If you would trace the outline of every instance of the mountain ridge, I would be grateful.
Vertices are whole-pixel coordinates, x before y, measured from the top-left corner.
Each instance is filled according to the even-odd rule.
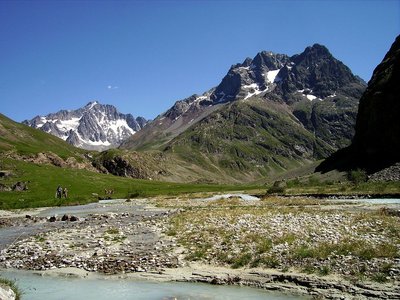
[[[134,134],[146,125],[147,121],[141,117],[134,118],[132,114],[123,114],[118,111],[115,106],[106,104],[101,104],[97,101],[92,101],[83,107],[73,110],[61,110],[55,113],[51,113],[44,116],[37,116],[30,120],[26,120],[22,122],[27,125],[41,130],[54,135],[66,141],[70,144],[88,150],[103,150],[116,147],[125,139]]]
[[[358,99],[365,87],[365,83],[351,73],[350,69],[333,57],[327,48],[318,44],[308,47],[301,54],[290,56],[264,51],[258,52],[253,59],[247,58],[241,63],[232,65],[217,87],[212,88],[201,95],[193,95],[177,102],[168,110],[149,123],[146,129],[122,143],[120,147],[128,149],[159,149],[189,127],[219,108],[214,106],[222,106],[229,102],[247,100],[254,97],[281,103],[290,106],[294,114],[305,127],[320,134],[321,123],[316,122],[315,111],[323,110],[320,106],[339,107],[346,107],[342,119],[346,121],[345,132],[350,132],[346,137],[346,143],[337,141],[335,147],[349,143],[354,132],[351,128],[355,121]],[[346,74],[340,80],[333,78],[339,74]],[[319,118],[324,126],[329,121]],[[311,64],[308,68],[304,66],[304,62]],[[319,105],[317,101],[324,103]]]
[[[145,128],[121,144],[120,148],[141,151],[160,151],[190,165],[195,165],[226,178],[233,178],[237,181],[244,180],[254,180],[308,164],[327,157],[338,149],[349,145],[353,137],[359,99],[365,88],[365,83],[352,73],[350,69],[332,55],[326,47],[315,43],[299,54],[291,56],[264,51],[257,53],[253,59],[247,58],[241,63],[232,65],[219,84],[200,95],[196,94],[176,102],[172,107],[149,123]]]

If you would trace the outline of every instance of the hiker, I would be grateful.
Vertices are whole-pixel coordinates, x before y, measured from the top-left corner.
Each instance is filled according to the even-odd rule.
[[[61,186],[59,184],[56,191],[56,198],[60,198],[60,199],[62,198],[62,194],[63,190]]]
[[[107,190],[109,189],[106,189],[104,190],[106,195],[110,195],[114,193],[114,190],[113,189]]]
[[[63,190],[63,195],[65,199],[68,197],[68,189],[65,187]]]

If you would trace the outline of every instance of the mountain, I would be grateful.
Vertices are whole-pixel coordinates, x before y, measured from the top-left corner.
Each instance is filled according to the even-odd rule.
[[[400,114],[400,88],[398,83],[400,82],[400,36],[398,36],[381,63],[376,67],[366,90],[362,96],[359,103],[359,108],[356,123],[354,140],[350,146],[336,153],[319,166],[318,170],[324,171],[335,168],[346,170],[346,169],[363,168],[371,173],[394,164],[400,161],[400,123],[398,119]]]
[[[300,54],[292,56],[263,51],[257,54],[253,59],[247,58],[241,63],[233,65],[217,87],[212,88],[201,95],[194,95],[176,102],[171,108],[151,122],[142,130],[122,143],[121,148],[140,150],[157,150],[194,164],[213,172],[232,175],[237,171],[236,179],[246,172],[251,179],[277,171],[286,170],[307,162],[327,157],[339,148],[349,145],[353,136],[359,98],[365,89],[365,82],[353,74],[348,67],[333,57],[326,47],[316,44],[307,48]]]
[[[398,36],[381,63],[376,68],[365,92],[360,100],[359,111],[356,124],[356,133],[354,138],[353,145],[362,156],[369,158],[383,157],[389,160],[400,161],[400,123],[398,118],[400,114],[400,88],[399,84],[400,80],[400,36]]]
[[[45,116],[37,116],[31,120],[27,120],[22,123],[41,130],[56,136],[66,141],[70,144],[78,147],[90,150],[102,150],[117,147],[121,142],[137,132],[146,125],[147,121],[141,117],[134,118],[131,114],[121,114],[113,105],[103,105],[96,101],[88,103],[85,107],[74,110],[61,110],[56,113],[52,113]]]
[[[91,151],[78,148],[71,145],[55,136],[42,131],[14,121],[0,113],[0,209],[10,209],[83,204],[96,201],[101,198],[111,197],[104,190],[113,190],[112,198],[125,198],[129,195],[148,195],[169,194],[178,191],[208,190],[217,188],[208,186],[199,186],[165,183],[146,180],[136,180],[109,175],[107,169],[117,172],[124,167],[123,173],[116,174],[127,177],[154,179],[166,172],[162,167],[167,166],[168,161],[164,161],[162,155],[153,155],[146,153],[137,153],[112,149],[102,152]],[[58,185],[68,188],[68,198],[56,199],[54,194]],[[109,161],[102,166],[102,158],[114,151],[119,155],[119,159]],[[127,162],[134,167],[125,168]]]
[[[332,56],[326,47],[316,44],[305,49],[303,53],[290,57],[286,55],[263,51],[257,54],[253,59],[247,58],[240,64],[233,65],[217,87],[211,89],[200,96],[195,95],[176,102],[169,110],[159,116],[142,131],[123,143],[122,148],[149,149],[159,148],[160,144],[164,145],[185,130],[214,111],[229,103],[236,101],[243,101],[253,98],[258,98],[288,106],[293,114],[307,129],[326,141],[335,149],[348,145],[354,133],[354,126],[358,104],[358,100],[365,88],[365,82],[351,72],[349,68]]]

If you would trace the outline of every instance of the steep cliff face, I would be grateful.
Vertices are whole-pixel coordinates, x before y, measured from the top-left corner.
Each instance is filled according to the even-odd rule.
[[[356,124],[356,131],[353,146],[357,152],[367,159],[372,159],[400,161],[400,57],[400,36],[398,36],[381,63],[376,68],[365,92],[360,100],[359,109]]]
[[[360,100],[355,129],[355,136],[350,146],[337,152],[329,158],[317,168],[317,171],[327,171],[331,169],[347,170],[357,168],[365,168],[369,173],[373,173],[379,170],[395,164],[400,161],[400,120],[399,122],[400,111],[400,36],[398,36],[383,60],[376,68],[366,90]]]

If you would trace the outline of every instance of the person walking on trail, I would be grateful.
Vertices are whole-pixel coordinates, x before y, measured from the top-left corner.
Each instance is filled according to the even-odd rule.
[[[61,186],[59,184],[56,191],[56,198],[60,198],[60,199],[62,198],[62,194],[63,190]]]
[[[63,195],[65,199],[68,197],[68,189],[65,187],[63,190]]]

